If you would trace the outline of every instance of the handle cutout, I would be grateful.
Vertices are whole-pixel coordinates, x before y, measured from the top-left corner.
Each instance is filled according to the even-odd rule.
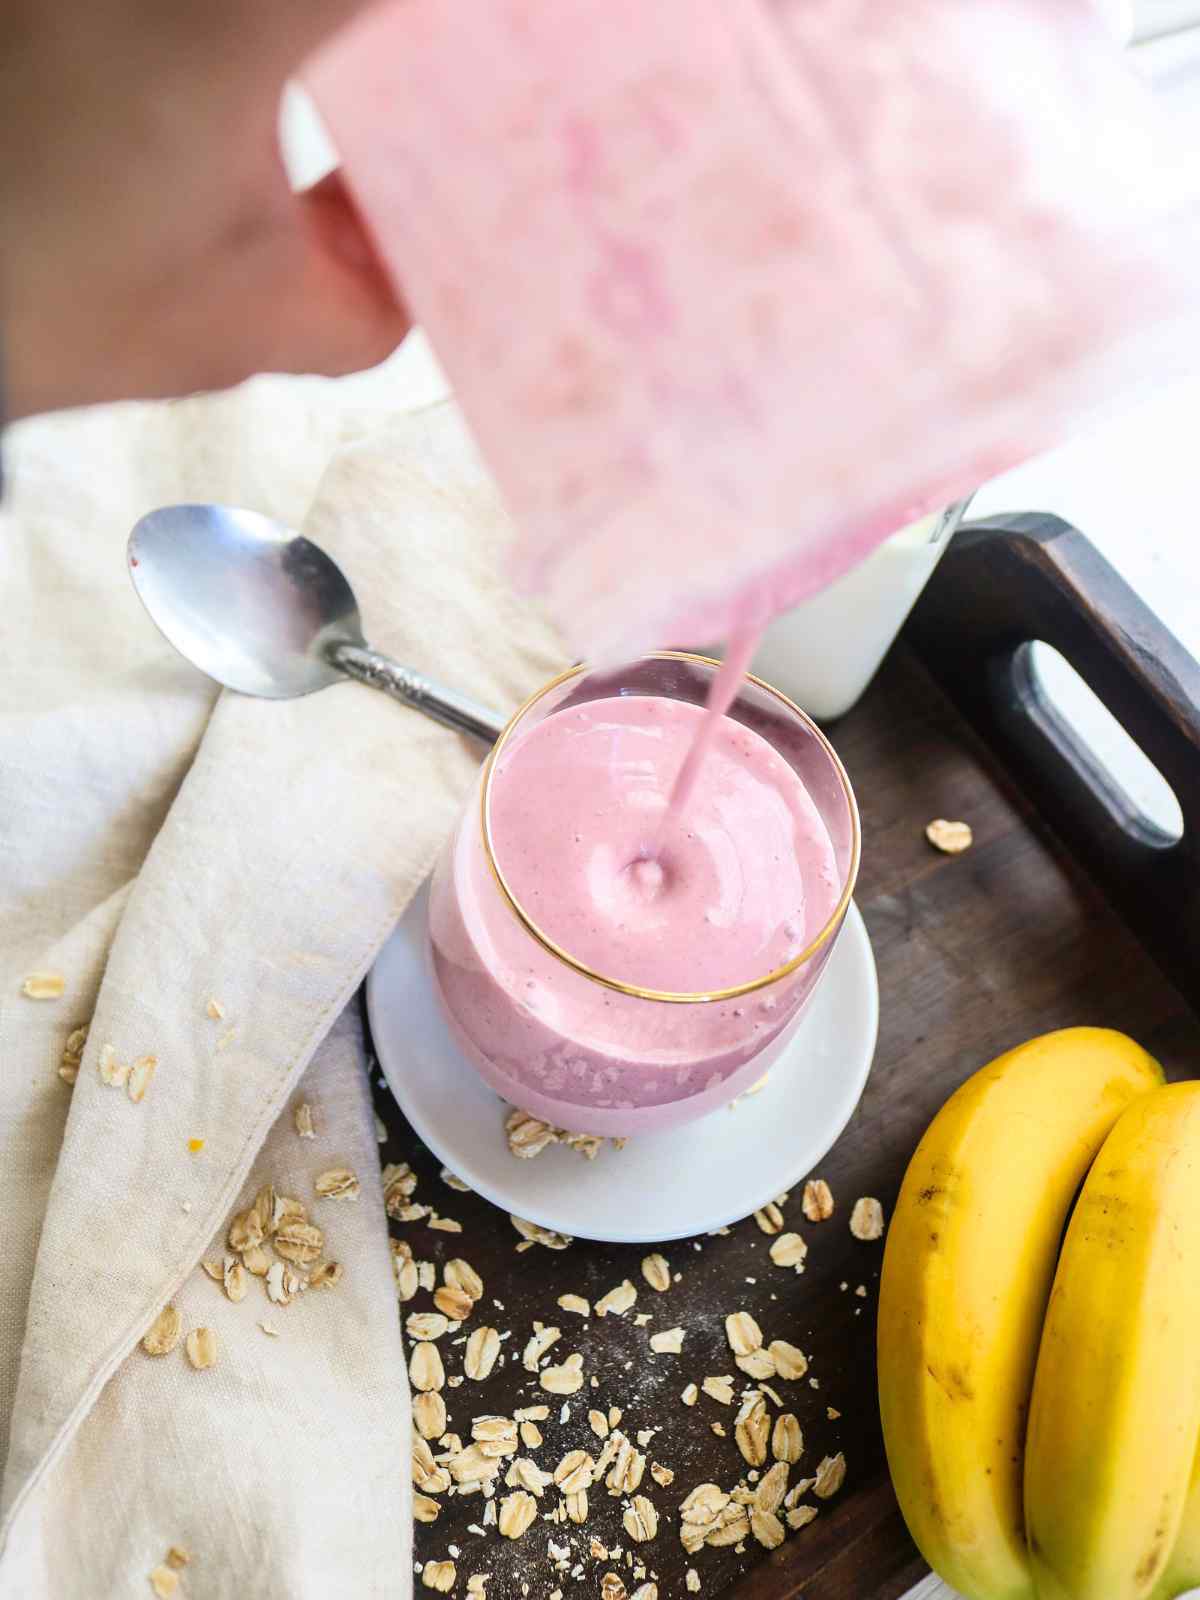
[[[1118,825],[1151,848],[1169,849],[1184,836],[1184,816],[1174,790],[1146,754],[1065,657],[1052,646],[1039,639],[1019,648],[1013,663],[1015,683],[1028,714],[1081,771]]]

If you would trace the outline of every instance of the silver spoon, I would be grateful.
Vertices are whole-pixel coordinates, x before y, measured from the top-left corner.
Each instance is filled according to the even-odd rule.
[[[502,731],[506,719],[453,690],[444,688],[367,646],[354,593],[339,566],[320,548],[283,525],[252,511],[213,504],[184,504],[160,508],[139,519],[130,535],[127,552],[132,583],[155,624],[182,655],[221,684],[245,694],[277,699],[307,695],[349,677],[384,691],[435,720],[492,744]]]

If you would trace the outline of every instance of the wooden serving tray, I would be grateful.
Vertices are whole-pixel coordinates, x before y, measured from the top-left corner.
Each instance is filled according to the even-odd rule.
[[[552,1407],[535,1460],[549,1471],[570,1448],[601,1449],[587,1424],[588,1406],[623,1408],[623,1430],[658,1429],[645,1454],[676,1474],[666,1489],[646,1475],[641,1487],[661,1514],[657,1539],[634,1547],[621,1526],[621,1503],[596,1484],[584,1527],[538,1522],[517,1542],[467,1531],[482,1520],[482,1498],[442,1498],[438,1522],[416,1527],[416,1559],[443,1559],[458,1546],[456,1595],[473,1572],[490,1572],[489,1600],[599,1595],[602,1573],[617,1569],[631,1595],[639,1582],[622,1562],[584,1560],[581,1580],[552,1570],[546,1541],[586,1551],[589,1537],[633,1551],[657,1579],[660,1600],[686,1596],[685,1570],[696,1567],[704,1593],[746,1600],[894,1600],[925,1572],[894,1505],[882,1448],[875,1390],[875,1311],[882,1245],[856,1242],[846,1225],[856,1196],[876,1195],[890,1214],[909,1155],[935,1111],[966,1075],[1005,1049],[1039,1032],[1071,1024],[1109,1025],[1133,1034],[1178,1078],[1200,1069],[1200,669],[1080,534],[1050,517],[1015,517],[959,533],[882,672],[860,705],[830,731],[859,797],[865,832],[858,898],[873,940],[881,989],[881,1029],[874,1069],[859,1110],[821,1170],[838,1202],[833,1219],[810,1226],[799,1209],[803,1173],[783,1210],[811,1247],[803,1277],[773,1267],[753,1219],[720,1236],[662,1247],[682,1281],[660,1297],[641,1280],[643,1248],[574,1243],[566,1252],[514,1251],[520,1240],[505,1217],[475,1195],[451,1194],[384,1089],[378,1107],[392,1134],[384,1158],[409,1161],[421,1177],[417,1196],[463,1222],[463,1236],[429,1231],[423,1221],[394,1229],[425,1260],[465,1256],[486,1280],[476,1317],[510,1333],[506,1365],[487,1382],[443,1390],[452,1429],[468,1441],[471,1417],[544,1400]],[[733,1372],[722,1319],[736,1308],[751,1311],[769,1338],[787,1338],[808,1353],[817,1383],[774,1384],[802,1425],[806,1447],[792,1482],[839,1449],[849,1463],[844,1489],[773,1553],[755,1543],[686,1555],[678,1539],[678,1503],[701,1481],[731,1488],[747,1469],[734,1443],[733,1410],[704,1397],[690,1410],[678,1398],[687,1381]],[[1038,637],[1062,650],[1173,785],[1185,817],[1185,837],[1174,845],[1138,818],[1040,695],[1024,647]],[[577,1349],[600,1384],[573,1397],[569,1423],[558,1425],[559,1399],[531,1392],[519,1355],[536,1319],[563,1327],[562,1353]],[[555,1307],[565,1290],[595,1299],[629,1276],[657,1327],[685,1327],[684,1354],[653,1357],[631,1316],[584,1321]],[[976,843],[961,857],[937,855],[923,833],[934,816],[969,820]],[[461,1372],[462,1346],[445,1345],[447,1372]],[[430,1308],[423,1292],[404,1311]],[[538,1510],[558,1503],[551,1487]]]

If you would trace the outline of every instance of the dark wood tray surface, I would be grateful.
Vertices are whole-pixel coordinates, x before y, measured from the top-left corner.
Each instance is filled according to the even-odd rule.
[[[586,1552],[589,1537],[633,1550],[657,1579],[660,1600],[685,1596],[685,1569],[696,1566],[704,1595],[733,1594],[748,1600],[894,1600],[925,1570],[904,1529],[891,1494],[880,1436],[874,1378],[875,1311],[882,1245],[857,1242],[847,1228],[852,1202],[860,1195],[878,1196],[889,1215],[909,1156],[930,1118],[961,1079],[1001,1051],[1041,1031],[1078,1023],[1110,1025],[1131,1033],[1164,1062],[1171,1076],[1192,1075],[1200,1061],[1200,1022],[1092,877],[1083,871],[953,706],[909,644],[900,645],[859,707],[831,731],[862,805],[865,847],[857,897],[873,941],[881,989],[881,1028],[875,1065],[863,1099],[848,1129],[821,1167],[838,1203],[832,1220],[812,1226],[800,1214],[801,1172],[784,1214],[811,1246],[805,1275],[771,1266],[767,1239],[750,1218],[727,1235],[661,1247],[682,1281],[661,1297],[644,1285],[639,1264],[647,1249],[575,1242],[566,1252],[514,1251],[520,1240],[505,1217],[475,1195],[450,1193],[384,1090],[378,1105],[391,1133],[384,1159],[410,1161],[421,1178],[416,1196],[463,1222],[463,1236],[430,1231],[424,1222],[392,1226],[421,1259],[467,1258],[483,1276],[487,1293],[474,1318],[511,1332],[507,1364],[489,1382],[444,1390],[452,1429],[468,1441],[472,1416],[545,1401],[552,1410],[536,1460],[547,1471],[572,1447],[600,1451],[585,1419],[589,1406],[623,1408],[623,1430],[660,1429],[645,1453],[676,1473],[670,1488],[641,1484],[661,1514],[656,1540],[634,1547],[621,1529],[621,1502],[594,1486],[585,1527],[538,1522],[516,1543],[467,1531],[482,1518],[481,1497],[442,1498],[438,1522],[416,1528],[416,1559],[445,1559],[451,1543],[459,1547],[457,1595],[472,1572],[490,1572],[489,1600],[599,1595],[602,1573],[619,1569],[631,1595],[638,1584],[626,1566],[584,1558],[582,1580],[555,1573],[547,1556],[547,1540]],[[748,1309],[770,1337],[788,1338],[811,1356],[809,1381],[773,1385],[800,1419],[806,1450],[791,1479],[811,1474],[824,1454],[845,1451],[846,1485],[813,1522],[770,1553],[749,1539],[743,1552],[708,1548],[689,1558],[679,1544],[677,1507],[694,1485],[712,1480],[728,1490],[747,1471],[733,1439],[733,1410],[704,1397],[690,1410],[678,1398],[687,1381],[735,1371],[724,1339],[723,1316]],[[564,1328],[559,1351],[578,1350],[600,1386],[574,1396],[568,1425],[556,1422],[561,1401],[541,1393],[519,1359],[535,1318]],[[594,1299],[627,1276],[640,1288],[636,1311],[652,1311],[655,1329],[679,1323],[687,1330],[683,1355],[651,1357],[632,1315],[582,1322],[554,1304],[565,1290]],[[940,816],[969,820],[975,846],[959,858],[939,855],[924,840],[925,822]],[[448,1373],[461,1371],[462,1348],[444,1343]],[[620,1154],[605,1151],[616,1184],[620,1182]],[[429,1309],[424,1291],[402,1310]],[[550,1510],[559,1497],[550,1488],[538,1509]]]

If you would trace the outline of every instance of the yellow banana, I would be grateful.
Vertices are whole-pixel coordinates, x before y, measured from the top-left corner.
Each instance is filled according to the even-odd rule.
[[[1082,1189],[1063,1246],[1040,1347],[1031,1405],[1026,1458],[1025,1499],[1029,1546],[1039,1600],[1143,1600],[1154,1591],[1175,1545],[1191,1481],[1200,1417],[1200,1081],[1165,1086],[1131,1104],[1108,1136]]]
[[[970,1600],[1031,1600],[1033,1589],[1026,1549],[1022,1505],[1022,1451],[1026,1413],[1041,1328],[1063,1225],[1075,1192],[1103,1140],[1127,1104],[1161,1082],[1161,1069],[1134,1041],[1107,1029],[1075,1028],[1035,1039],[997,1059],[964,1083],[935,1118],[910,1163],[889,1230],[879,1299],[878,1364],[881,1417],[894,1488],[912,1536],[931,1567]]]
[[[1191,1590],[1200,1587],[1200,1448],[1194,1458],[1190,1487],[1179,1531],[1165,1575],[1154,1591],[1154,1600],[1173,1600]]]

